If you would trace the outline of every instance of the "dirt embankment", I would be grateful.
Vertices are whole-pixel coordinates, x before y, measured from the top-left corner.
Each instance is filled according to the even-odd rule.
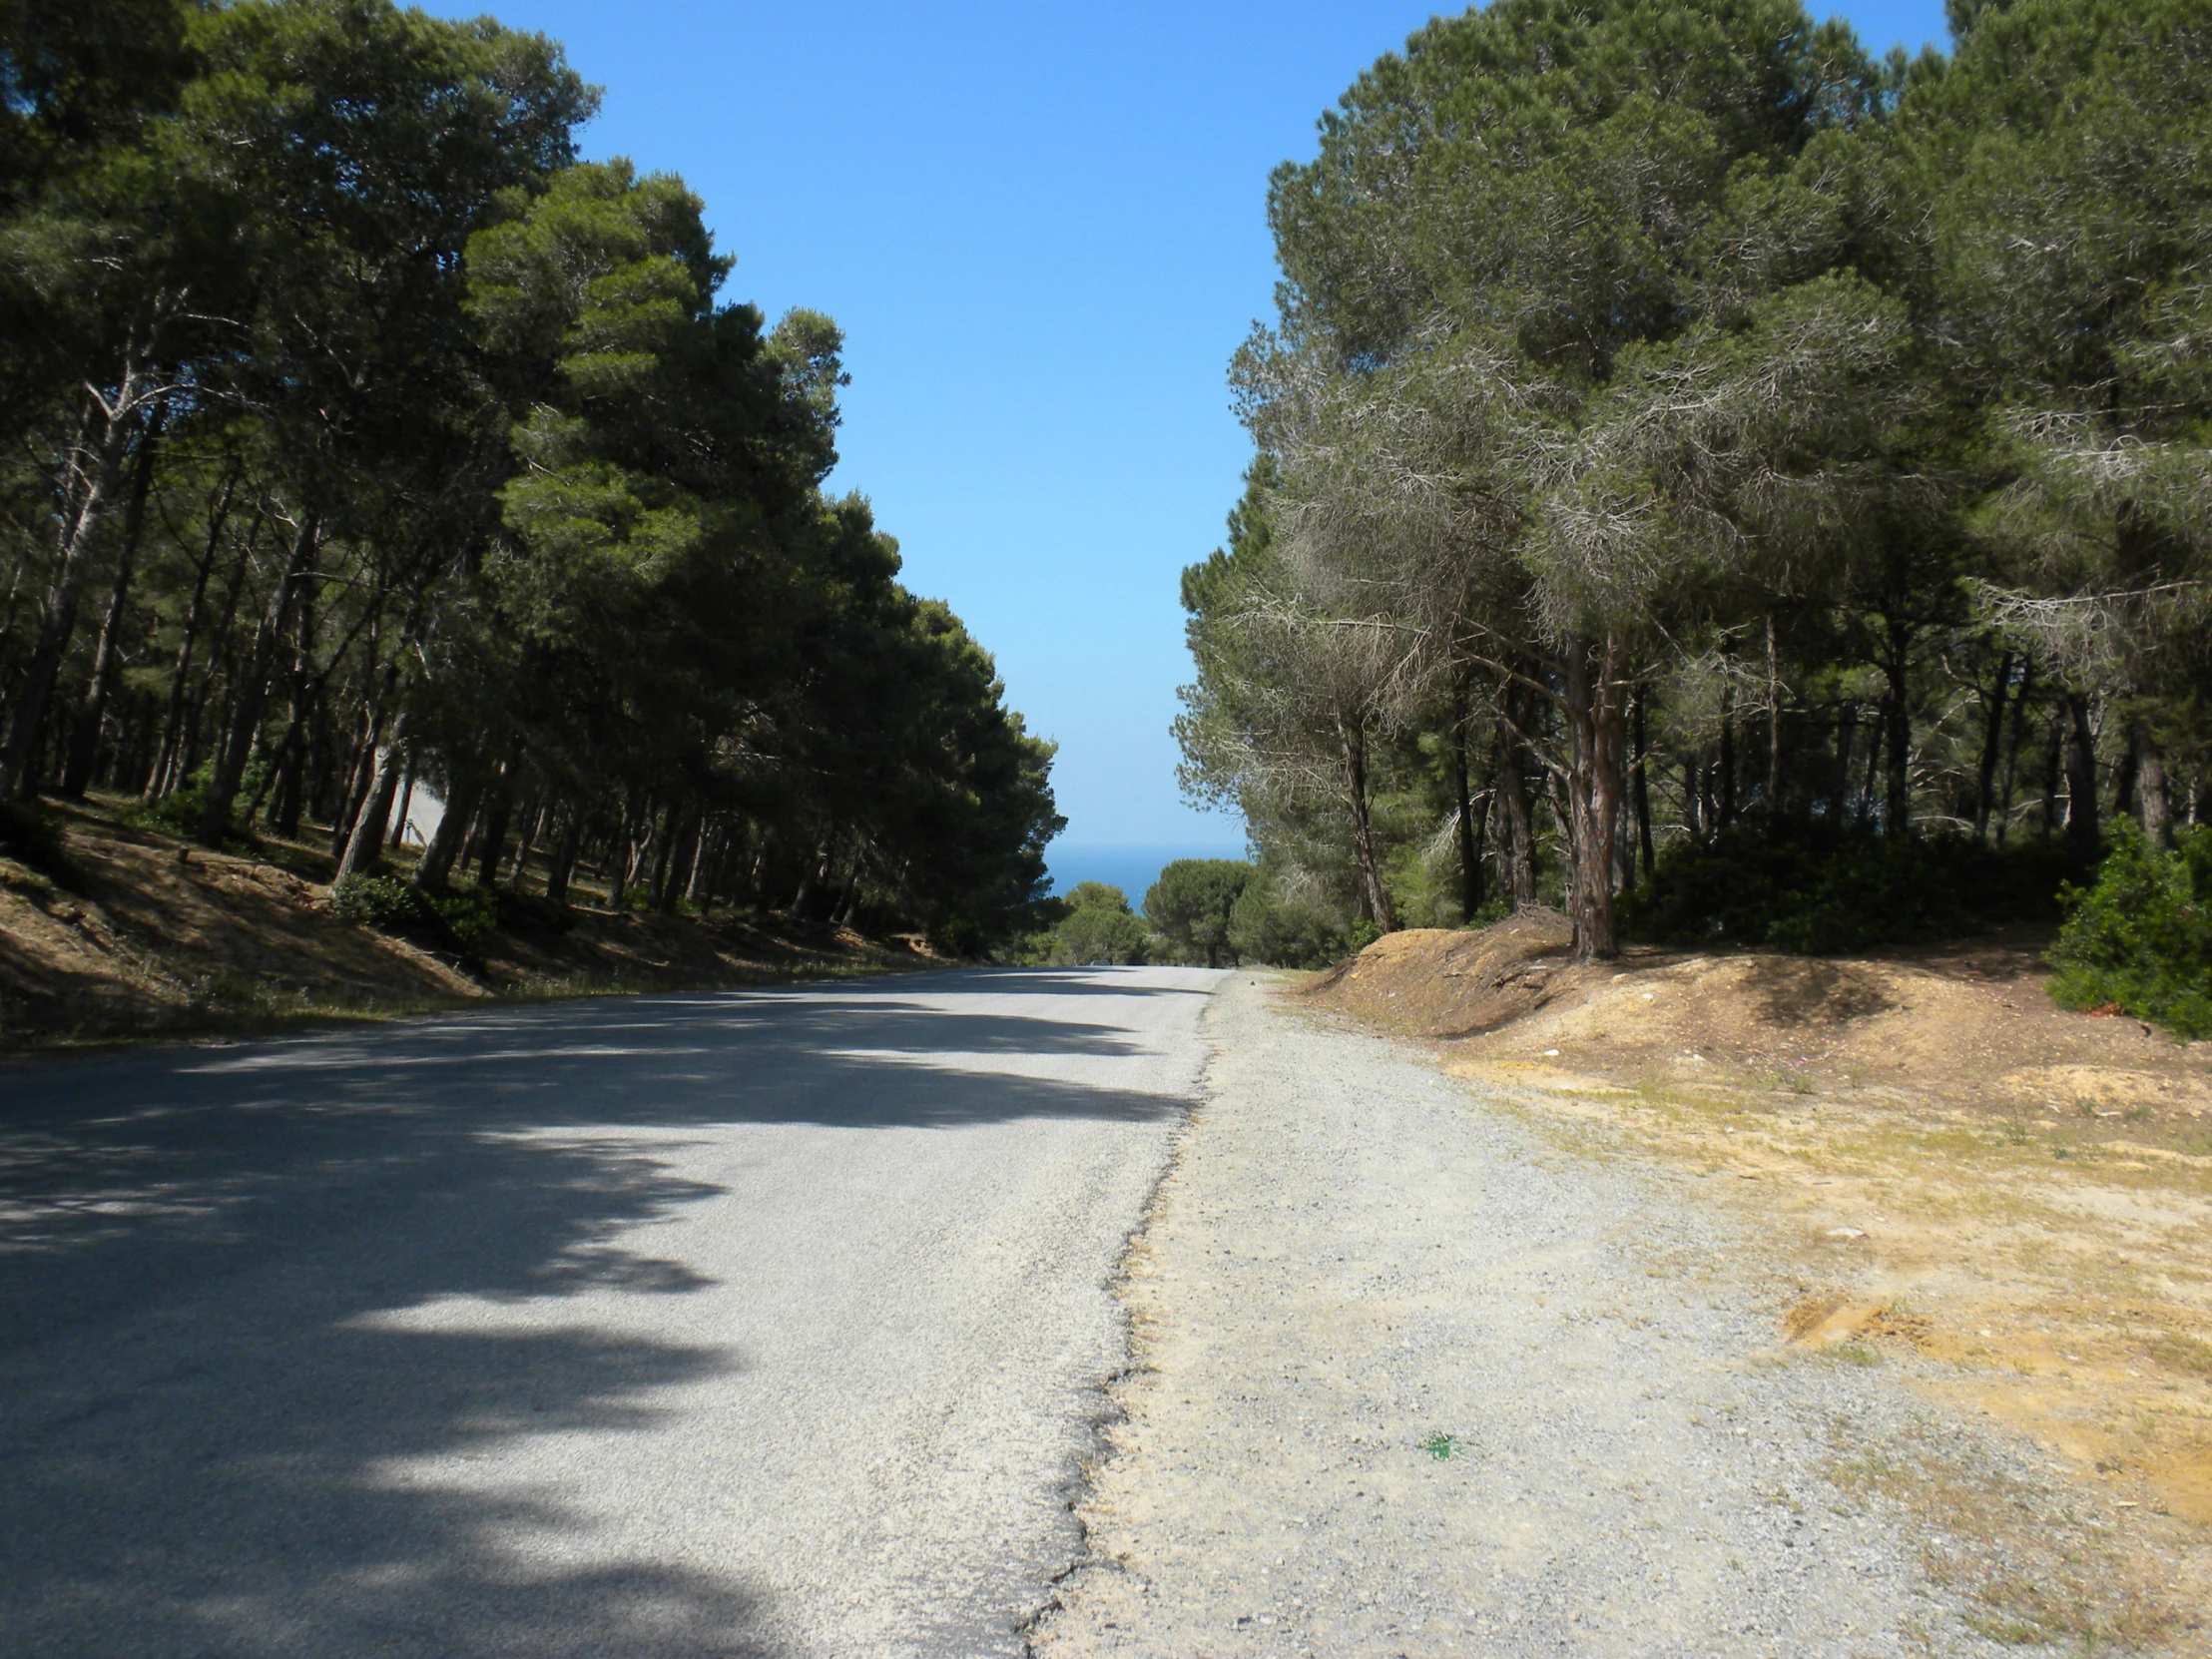
[[[2006,934],[1943,947],[1821,960],[1775,954],[1634,951],[1617,963],[1572,966],[1564,918],[1535,911],[1477,932],[1403,931],[1302,988],[1303,999],[1429,1042],[1447,1070],[1497,1088],[1585,1152],[1653,1157],[1709,1177],[1708,1193],[1758,1221],[1784,1294],[1777,1322],[1799,1348],[1862,1364],[1893,1364],[1912,1383],[2008,1424],[2060,1459],[2082,1483],[2084,1516],[2144,1515],[2160,1528],[2200,1607],[2212,1606],[2212,1045],[2184,1045],[2131,1019],[2070,1013],[2049,1002],[2041,935]],[[1999,1554],[2035,1559],[2035,1540],[2012,1536],[2001,1501],[1929,1487],[1919,1493],[1951,1526],[1989,1533]]]
[[[72,873],[62,878],[0,856],[0,1046],[271,1025],[300,1018],[391,1014],[495,997],[728,982],[925,965],[931,960],[905,941],[875,942],[842,930],[761,927],[681,916],[580,908],[561,914],[542,902],[505,905],[501,925],[461,948],[433,940],[414,942],[357,925],[332,913],[325,884],[330,859],[309,846],[272,841],[261,854],[209,852],[97,809],[68,814],[63,832]]]

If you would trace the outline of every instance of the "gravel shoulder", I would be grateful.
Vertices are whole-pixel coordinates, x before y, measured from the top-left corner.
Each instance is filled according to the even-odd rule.
[[[1209,1004],[1207,1098],[1185,1130],[1123,1283],[1137,1363],[1114,1391],[1121,1417],[1080,1509],[1092,1554],[1031,1633],[1036,1654],[1289,1655],[1999,1653],[1998,1631],[1957,1589],[1931,1581],[1925,1540],[1873,1485],[1837,1474],[1890,1446],[1974,1440],[1877,1370],[1781,1344],[1774,1298],[1723,1216],[1650,1167],[1566,1157],[1504,1106],[1396,1044],[1285,1010],[1262,982],[1240,976]]]

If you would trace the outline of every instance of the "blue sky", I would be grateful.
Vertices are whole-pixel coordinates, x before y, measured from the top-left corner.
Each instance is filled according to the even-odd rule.
[[[585,151],[681,174],[704,199],[721,248],[739,261],[726,292],[777,314],[800,303],[830,312],[845,327],[849,372],[835,488],[861,490],[904,551],[908,586],[948,601],[996,657],[1013,705],[1061,748],[1054,779],[1068,825],[1053,869],[1061,884],[1178,852],[1241,850],[1241,826],[1183,805],[1175,783],[1175,688],[1189,677],[1176,576],[1217,544],[1249,450],[1228,409],[1225,362],[1256,319],[1270,315],[1275,273],[1263,215],[1266,176],[1279,161],[1311,156],[1315,121],[1363,68],[1428,19],[1433,6],[1384,0],[1075,5],[764,4],[695,0],[497,0],[500,21],[553,34],[606,99]],[[1836,7],[1877,47],[1944,39],[1940,0]]]

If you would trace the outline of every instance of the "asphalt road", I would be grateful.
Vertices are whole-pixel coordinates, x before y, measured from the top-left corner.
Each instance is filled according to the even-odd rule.
[[[669,1655],[1019,1654],[1017,1629],[1080,1547],[1066,1501],[1125,1336],[1106,1283],[1158,1177],[1203,1059],[1197,1016],[1219,976],[1195,969],[960,972],[836,987],[573,1002],[271,1042],[0,1068],[0,1653],[49,1656],[343,1655],[608,1659]]]

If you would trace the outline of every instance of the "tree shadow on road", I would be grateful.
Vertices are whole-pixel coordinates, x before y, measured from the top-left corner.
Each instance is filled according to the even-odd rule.
[[[404,1315],[457,1298],[488,1306],[582,1296],[687,1296],[707,1283],[685,1264],[626,1251],[619,1236],[723,1193],[672,1171],[669,1148],[730,1122],[943,1130],[1049,1116],[1146,1123],[1180,1112],[1179,1098],[1111,1084],[1140,1045],[1108,1026],[830,994],[613,999],[224,1048],[173,1048],[83,1065],[8,1068],[0,1088],[0,1650],[57,1654],[766,1655],[767,1592],[735,1575],[666,1560],[604,1560],[556,1488],[524,1500],[450,1479],[429,1489],[409,1469],[429,1457],[446,1469],[526,1436],[651,1431],[680,1387],[746,1369],[730,1347],[639,1341],[592,1328],[427,1329]],[[192,1317],[212,1285],[241,1317],[215,1330]],[[990,1067],[1072,1068],[1095,1083]]]

